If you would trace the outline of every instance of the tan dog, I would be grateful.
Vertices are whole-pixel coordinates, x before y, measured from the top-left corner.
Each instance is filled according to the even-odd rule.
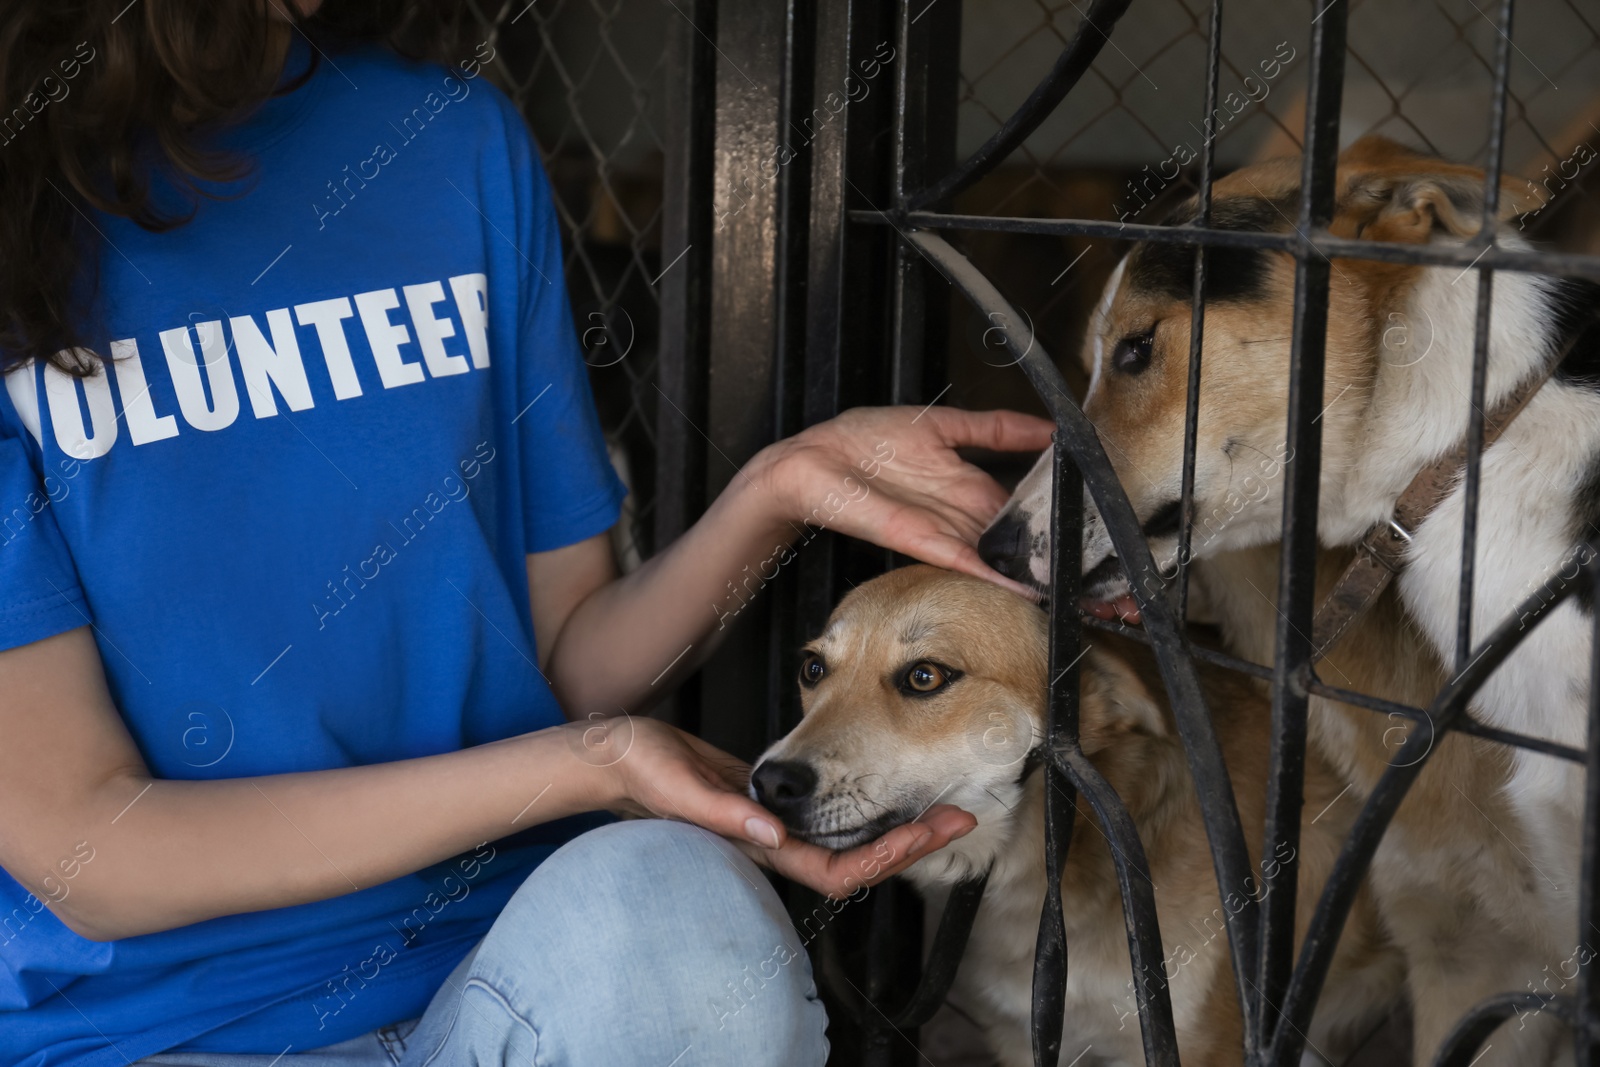
[[[1547,996],[1571,992],[1578,962],[1594,955],[1588,945],[1559,945],[1544,919],[1542,897],[1550,876],[1528,858],[1533,849],[1505,791],[1513,760],[1504,746],[1452,732],[1436,739],[1429,762],[1404,800],[1371,862],[1371,884],[1381,921],[1406,960],[1408,991],[1413,1011],[1413,1063],[1431,1064],[1442,1042],[1470,1007],[1498,993],[1515,992]],[[1391,586],[1317,667],[1319,678],[1339,688],[1426,708],[1447,678],[1427,640],[1408,619]],[[1219,625],[1228,651],[1258,664],[1273,662],[1279,551],[1271,545],[1220,553],[1191,564],[1191,614]],[[1313,696],[1309,716],[1309,744],[1352,786],[1338,804],[1353,814],[1391,764],[1401,760],[1400,745],[1414,728],[1406,719]],[[1530,1010],[1509,1021],[1488,1039],[1477,1067],[1526,1067],[1562,1060],[1564,1028],[1552,1014]],[[1018,490],[999,523],[1031,522],[1035,508],[1048,507],[1049,474]],[[1318,553],[1317,594],[1325,596],[1351,556],[1348,550],[1324,549]],[[1017,572],[1048,564],[1048,529],[1033,559],[1007,564]]]
[[[1570,993],[1577,960],[1594,957],[1594,932],[1574,932],[1580,767],[1457,736],[1443,740],[1373,860],[1372,882],[1385,923],[1408,959],[1417,1063],[1425,1063],[1471,1005],[1495,993]],[[1503,272],[1495,277],[1487,410],[1540,361],[1569,352],[1554,374],[1484,457],[1473,631],[1479,641],[1525,595],[1555,596],[1591,554],[1572,542],[1595,535],[1600,467],[1600,291],[1593,283]],[[1453,446],[1465,431],[1476,285],[1471,272],[1338,259],[1330,288],[1319,537],[1326,545],[1347,544],[1384,516],[1415,471]],[[1207,301],[1191,571],[1196,595],[1222,629],[1231,652],[1259,663],[1273,662],[1283,473],[1292,456],[1283,438],[1295,267],[1285,253],[1217,250]],[[1137,244],[1111,277],[1081,356],[1092,380],[1084,404],[1161,564],[1176,558],[1191,298],[1176,246]],[[1459,487],[1414,532],[1406,571],[1317,671],[1330,684],[1425,708],[1445,682],[1440,653],[1453,656],[1461,542]],[[1478,229],[1483,174],[1369,137],[1340,156],[1334,233],[1400,243],[1458,244]],[[1578,597],[1555,611],[1477,696],[1473,710],[1488,723],[1582,745],[1592,606]],[[1310,741],[1353,787],[1343,804],[1363,802],[1409,729],[1404,721],[1314,697]],[[1049,564],[1050,457],[1046,452],[980,542],[983,558],[1002,572],[1042,587]],[[1298,160],[1273,160],[1239,170],[1216,183],[1213,224],[1225,230],[1287,232],[1300,200]],[[1477,1067],[1527,1067],[1563,1058],[1560,1027],[1549,1014],[1513,1020],[1492,1036]],[[1128,608],[1128,585],[1096,510],[1085,521],[1085,588],[1094,599]],[[1318,597],[1327,593],[1350,550],[1327,549],[1319,561]],[[1526,248],[1514,225],[1501,224],[1504,244]]]
[[[1402,804],[1373,859],[1369,877],[1381,920],[1405,959],[1413,1018],[1413,1063],[1431,1064],[1440,1044],[1472,1005],[1503,992],[1570,993],[1572,949],[1558,946],[1543,922],[1538,881],[1546,877],[1527,860],[1530,848],[1504,790],[1513,764],[1505,746],[1456,733],[1436,737],[1430,760]],[[1424,636],[1406,618],[1392,586],[1317,668],[1328,684],[1425,708],[1447,679]],[[1273,662],[1279,553],[1274,546],[1224,553],[1194,565],[1194,594],[1220,622],[1229,650],[1258,663]],[[1403,719],[1313,696],[1309,719],[1309,743],[1353,788],[1339,803],[1353,813],[1390,765],[1414,757],[1400,754],[1400,744],[1416,726]],[[1527,1067],[1559,1060],[1565,1029],[1554,1016],[1530,1011],[1508,1021],[1488,1039],[1476,1067]],[[1319,552],[1317,586],[1319,597],[1329,590],[1350,556],[1345,550]]]
[[[1600,289],[1596,282],[1503,270],[1493,276],[1484,412],[1493,412],[1558,359],[1554,373],[1482,457],[1471,624],[1479,642],[1531,596],[1552,600],[1595,554],[1584,542],[1600,535]],[[1475,271],[1334,258],[1331,262],[1317,534],[1324,546],[1351,546],[1390,516],[1411,479],[1459,446],[1467,434],[1478,285]],[[1294,261],[1280,251],[1215,248],[1209,257],[1194,494],[1193,554],[1198,561],[1279,540],[1285,469],[1295,460],[1284,436],[1294,305]],[[1153,242],[1134,244],[1107,284],[1082,356],[1092,378],[1083,403],[1160,564],[1169,568],[1177,553],[1194,256],[1187,247]],[[1459,249],[1478,235],[1484,207],[1482,171],[1423,155],[1381,138],[1364,138],[1339,156],[1332,233],[1342,238]],[[1576,930],[1584,778],[1581,766],[1529,751],[1513,751],[1504,796],[1516,825],[1501,824],[1539,872],[1528,885],[1555,964],[1576,951],[1593,956],[1594,932]],[[1580,594],[1553,610],[1474,695],[1472,711],[1489,725],[1581,747],[1586,742],[1593,602]],[[1407,615],[1440,662],[1455,664],[1463,537],[1464,482],[1456,478],[1442,502],[1410,531],[1396,590]],[[1299,159],[1276,159],[1243,168],[1216,181],[1211,225],[1239,232],[1292,234],[1301,198]],[[1025,526],[1006,519],[986,535],[991,556],[1026,560],[1039,582],[1049,474],[1034,472],[1017,494],[1032,497]],[[1103,523],[1091,505],[1085,520],[1085,590],[1095,600],[1116,602],[1129,592]],[[1500,198],[1496,238],[1505,249],[1529,249],[1512,217],[1516,190],[1509,186]],[[1197,209],[1190,200],[1166,221],[1185,224]],[[1258,602],[1250,609],[1262,620],[1274,617]]]
[[[1005,1067],[1031,1065],[1029,1018],[1034,944],[1044,894],[1043,777],[1026,757],[1042,738],[1045,711],[1047,618],[1038,607],[981,580],[915,565],[891,572],[850,592],[806,651],[800,672],[805,719],[767,752],[753,773],[754,792],[798,836],[837,850],[858,845],[938,802],[957,804],[978,816],[976,830],[913,866],[906,875],[922,888],[950,884],[993,867],[954,994],[977,1018]],[[1161,690],[1149,652],[1131,641],[1096,634],[1081,667],[1081,734],[1084,751],[1128,806],[1149,857],[1183,1062],[1212,1067],[1242,1063],[1241,1025],[1223,920],[1256,885],[1218,889],[1186,760]],[[1081,803],[1062,884],[1069,959],[1063,1061],[1084,1053],[1079,1065],[1143,1063],[1121,904],[1109,844]],[[1348,926],[1310,1038],[1313,1047],[1336,1059],[1396,1004],[1403,972],[1363,895]],[[1270,707],[1254,686],[1225,672],[1202,673],[1249,842],[1261,840]],[[1314,755],[1308,762],[1299,892],[1304,900],[1319,892],[1355,808],[1336,803],[1343,783]]]

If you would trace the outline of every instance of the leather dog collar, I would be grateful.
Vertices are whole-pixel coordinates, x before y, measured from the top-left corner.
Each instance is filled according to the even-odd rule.
[[[1417,473],[1398,499],[1388,520],[1373,525],[1358,543],[1356,555],[1319,606],[1313,621],[1313,662],[1323,659],[1404,567],[1406,551],[1416,530],[1451,492],[1463,474],[1468,444],[1464,438],[1456,447]],[[1575,336],[1560,355],[1522,383],[1484,417],[1482,450],[1486,452],[1545,383],[1576,342]]]

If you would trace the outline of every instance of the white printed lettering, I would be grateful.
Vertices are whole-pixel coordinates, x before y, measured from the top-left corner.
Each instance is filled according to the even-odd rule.
[[[129,429],[130,438],[135,446],[176,436],[179,432],[175,415],[156,416],[136,340],[130,338],[110,342],[111,363],[121,397],[124,417]]]
[[[455,336],[455,327],[449,318],[439,319],[434,316],[432,306],[445,300],[443,288],[437,281],[405,286],[403,291],[418,343],[424,357],[428,372],[433,378],[468,372],[466,357],[446,353],[442,340]]]
[[[82,461],[104,456],[115,441],[118,431],[117,421],[108,376],[103,369],[93,375],[81,378],[58,369],[54,364],[46,364],[44,371],[44,386],[57,444],[68,455]],[[80,381],[93,429],[92,434],[85,426],[80,400]]]
[[[188,326],[165,331],[160,336],[181,412],[185,421],[195,429],[214,431],[230,426],[238,416],[240,406],[221,321],[212,320],[195,324],[193,329],[200,342],[198,360]],[[203,386],[200,367],[203,363],[205,369]],[[208,403],[205,388],[207,384],[211,395]]]
[[[294,310],[301,326],[313,326],[316,330],[336,399],[343,400],[362,395],[362,389],[355,369],[342,323],[343,319],[354,317],[349,298],[341,297],[332,299],[297,305]]]
[[[400,346],[411,342],[410,333],[404,325],[391,322],[387,312],[401,305],[395,289],[384,289],[358,294],[354,297],[384,388],[391,388],[423,381],[424,375],[421,363],[405,361],[400,352]]]
[[[287,308],[269,310],[266,315],[273,342],[268,343],[252,316],[235,316],[230,319],[235,348],[254,414],[258,419],[276,415],[278,411],[273,392],[274,385],[293,412],[314,406],[294,327]]]
[[[486,368],[490,363],[487,336],[487,278],[482,272],[450,277],[449,282],[463,326],[463,331],[468,343],[473,367],[479,369]]]

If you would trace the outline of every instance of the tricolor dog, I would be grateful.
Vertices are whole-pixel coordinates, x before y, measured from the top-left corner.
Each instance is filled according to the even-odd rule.
[[[804,653],[800,671],[804,716],[795,730],[768,750],[752,774],[754,794],[797,836],[833,849],[853,848],[939,802],[958,804],[979,818],[974,831],[910,867],[906,876],[921,887],[944,885],[992,869],[953,995],[976,1016],[1004,1067],[1032,1065],[1029,1024],[1034,947],[1045,890],[1043,847],[1044,776],[1030,757],[1044,734],[1047,618],[1037,606],[990,583],[924,565],[889,572],[849,593]],[[1148,855],[1183,1063],[1209,1067],[1242,1063],[1241,1025],[1223,922],[1261,883],[1218,888],[1184,753],[1147,651],[1125,638],[1096,635],[1081,667],[1081,731],[1083,750],[1117,792],[1134,820]],[[1143,1064],[1132,972],[1117,882],[1109,843],[1081,800],[1062,883],[1069,960],[1062,1061],[1101,1065]],[[1403,970],[1363,894],[1346,934],[1309,1040],[1335,1062],[1397,1001]],[[1222,672],[1203,674],[1249,841],[1261,841],[1268,746],[1269,704],[1253,686]],[[1342,783],[1315,757],[1307,767],[1308,808],[1298,857],[1300,893],[1318,892],[1355,808],[1337,802]],[[1269,875],[1291,856],[1255,857]]]
[[[1401,514],[1394,607],[1378,606],[1354,626],[1369,633],[1355,648],[1338,646],[1319,671],[1337,685],[1336,668],[1377,694],[1426,706],[1456,660],[1456,618],[1462,558],[1462,486],[1451,459],[1467,435],[1477,280],[1475,271],[1334,259],[1329,297],[1318,534],[1326,546],[1357,546]],[[1521,750],[1491,751],[1452,740],[1467,779],[1431,768],[1400,815],[1401,838],[1427,843],[1431,826],[1452,825],[1453,853],[1417,863],[1394,841],[1380,851],[1374,877],[1404,868],[1419,894],[1429,880],[1477,918],[1441,931],[1437,915],[1409,915],[1432,931],[1411,936],[1412,995],[1435,1007],[1419,1011],[1418,1053],[1443,1036],[1447,1002],[1458,1016],[1473,1002],[1442,991],[1472,971],[1467,986],[1483,992],[1561,992],[1541,979],[1579,944],[1575,926],[1583,777],[1578,765]],[[1489,422],[1525,404],[1483,452],[1471,634],[1479,642],[1533,594],[1551,595],[1576,575],[1600,520],[1600,285],[1502,270],[1493,279],[1485,412]],[[1236,652],[1270,662],[1284,470],[1295,458],[1284,442],[1295,264],[1285,252],[1213,248],[1209,263],[1195,481],[1194,576]],[[1161,565],[1176,561],[1193,252],[1151,243],[1135,245],[1110,277],[1084,352],[1091,382],[1084,404]],[[1459,246],[1478,235],[1484,174],[1369,137],[1339,157],[1333,234],[1378,241]],[[1472,711],[1492,725],[1584,746],[1593,606],[1576,597],[1550,613],[1477,694]],[[1216,182],[1212,226],[1242,231],[1291,232],[1300,200],[1298,159],[1253,164]],[[988,532],[979,550],[998,569],[1043,586],[1048,558],[1049,463],[1044,456]],[[1384,741],[1350,732],[1364,713],[1318,700],[1313,709],[1313,742],[1363,791],[1396,753]],[[1091,502],[1084,541],[1085,588],[1101,615],[1130,611],[1129,587]],[[1548,1019],[1504,1028],[1484,1062],[1537,1063],[1541,1055],[1510,1048],[1550,1029]],[[1521,249],[1508,185],[1497,225],[1501,246]],[[1432,470],[1438,487],[1427,507],[1407,516],[1403,499]],[[1522,934],[1479,943],[1472,934],[1494,925],[1493,915],[1516,918]],[[1168,221],[1192,218],[1192,201]]]

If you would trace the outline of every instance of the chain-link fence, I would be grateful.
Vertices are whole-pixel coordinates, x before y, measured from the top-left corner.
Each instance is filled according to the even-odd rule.
[[[1267,0],[1232,0],[1227,4],[1219,75],[1220,111],[1207,122],[1203,101],[1209,5],[1198,0],[1142,0],[1124,20],[1080,84],[1010,160],[957,200],[957,211],[978,214],[1155,222],[1166,203],[1195,191],[1199,151],[1208,135],[1214,142],[1219,173],[1270,156],[1299,153],[1304,115],[1308,33],[1314,5]],[[1483,165],[1488,150],[1492,60],[1498,39],[1492,7],[1479,0],[1352,0],[1341,138],[1343,144],[1378,133],[1457,162]],[[1600,31],[1600,8],[1580,0],[1529,0],[1516,9],[1504,168],[1530,238],[1561,251],[1600,252]],[[957,157],[962,159],[993,133],[1047,71],[1084,17],[1082,0],[969,0],[964,6]],[[1033,318],[1042,340],[1079,388],[1075,359],[1090,311],[1121,248],[1080,238],[966,234],[963,246],[992,279]],[[952,323],[952,402],[975,407],[1033,403],[1015,377],[987,374],[984,324],[958,302]]]
[[[630,496],[614,539],[619,561],[629,570],[650,552],[655,495],[655,388],[660,318],[658,280],[664,266],[660,258],[665,145],[671,135],[664,128],[667,56],[663,43],[674,11],[660,0],[510,0],[496,8],[473,7],[486,37],[493,36],[498,50],[497,79],[528,120],[552,187],[566,255],[566,277],[575,321],[614,465],[629,487]]]
[[[511,0],[495,8],[476,6],[486,36],[493,34],[502,50],[501,81],[530,122],[552,181],[568,257],[567,285],[615,463],[633,491],[617,547],[626,564],[649,552],[654,503],[655,381],[658,332],[663,159],[672,132],[664,129],[667,26],[678,14],[663,0]],[[1304,49],[1311,9],[1274,0],[1234,0],[1222,47],[1220,97],[1226,110],[1207,122],[1198,92],[1204,80],[1206,5],[1196,0],[1151,0],[1123,24],[1070,99],[1031,136],[1013,160],[960,197],[957,209],[971,213],[1151,221],[1149,205],[1192,192],[1198,149],[1212,136],[1220,169],[1299,149],[1306,77]],[[1490,65],[1498,31],[1477,0],[1353,0],[1343,137],[1380,133],[1460,162],[1481,163],[1487,147]],[[1600,250],[1600,186],[1590,165],[1600,151],[1600,12],[1576,0],[1531,0],[1518,11],[1505,169],[1523,187],[1528,235],[1567,252]],[[1083,16],[1078,0],[967,0],[963,15],[957,155],[962,158],[994,131],[1049,67]],[[1050,350],[1071,356],[1114,257],[1110,247],[1075,238],[995,234],[969,238],[969,252],[1030,315]],[[1033,404],[1012,377],[985,374],[984,326],[958,301],[952,309],[952,402],[975,407]]]
[[[955,200],[953,214],[1159,224],[1173,201],[1195,192],[1202,150],[1210,142],[1221,173],[1257,160],[1300,153],[1310,64],[1311,24],[1339,0],[1302,4],[1228,0],[1219,52],[1218,108],[1207,115],[1204,101],[1212,4],[1190,0],[1143,0],[1133,5],[1084,78],[1012,156]],[[1600,9],[1568,0],[1519,0],[1509,40],[1495,24],[1502,6],[1474,0],[1349,0],[1347,54],[1339,132],[1342,147],[1374,133],[1452,161],[1480,166],[1489,163],[1496,52],[1507,45],[1511,53],[1504,145],[1505,195],[1522,215],[1517,228],[1541,247],[1584,254],[1600,251],[1600,183],[1594,177],[1600,144]],[[1106,278],[1127,248],[1125,243],[1063,234],[960,231],[954,240],[1025,316],[1081,397],[1085,383],[1076,358]],[[957,157],[966,159],[1013,115],[1079,30],[1088,4],[1069,0],[976,0],[964,6]],[[986,308],[957,301],[951,310],[950,401],[962,407],[1041,407],[1018,376],[992,372],[1015,361]],[[1386,1027],[1354,1063],[1409,1063],[1402,1022]],[[989,1061],[949,1057],[930,1051],[940,1067]]]

